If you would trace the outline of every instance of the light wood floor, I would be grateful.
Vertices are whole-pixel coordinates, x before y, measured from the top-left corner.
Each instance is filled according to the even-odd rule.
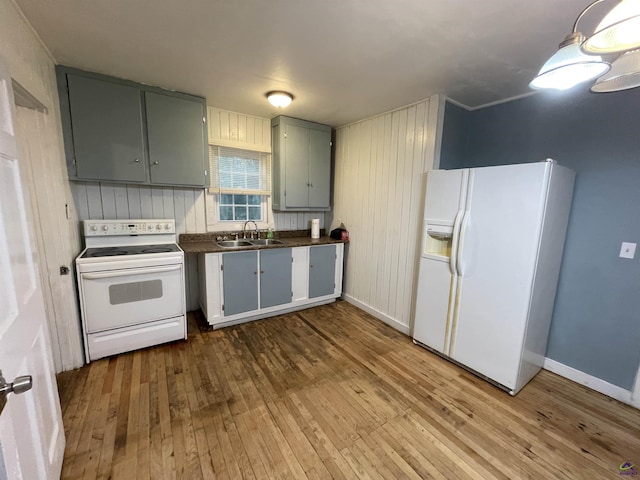
[[[542,372],[514,398],[472,375],[413,344],[411,340],[343,301],[339,303],[216,331],[199,332],[191,315],[189,340],[97,361],[84,368],[58,376],[67,442],[62,478],[183,478],[426,478],[477,479],[620,478],[618,467],[624,461],[640,462],[640,412],[547,372]]]

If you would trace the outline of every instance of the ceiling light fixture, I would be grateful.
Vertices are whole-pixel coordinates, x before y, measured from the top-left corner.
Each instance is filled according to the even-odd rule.
[[[623,0],[607,14],[595,29],[595,33],[582,44],[582,49],[584,53],[597,55],[617,53],[616,54],[640,48],[640,0]]]
[[[591,87],[591,92],[602,93],[615,92],[640,86],[640,49],[625,53],[613,62],[611,70],[597,80],[595,84]]]
[[[593,6],[606,0],[596,0],[587,6],[578,16],[574,23],[572,31],[559,46],[559,50],[545,63],[538,74],[529,84],[532,89],[551,89],[564,90],[606,74],[611,68],[610,62],[603,60],[600,54],[620,54],[640,47],[640,0],[623,0],[605,16],[598,26],[595,34],[588,38],[577,30],[579,21]],[[625,60],[616,68],[615,78],[640,75],[639,65],[637,61]],[[604,86],[598,88],[594,87],[591,91],[613,91]],[[620,89],[632,88],[639,85],[635,84]],[[621,69],[630,67],[636,69],[631,71]],[[608,74],[601,78],[612,79]],[[624,85],[631,85],[627,81]],[[638,58],[632,55],[632,59]]]
[[[283,91],[271,91],[266,94],[266,96],[269,102],[274,106],[280,108],[284,108],[290,105],[293,99],[293,95],[287,92]]]

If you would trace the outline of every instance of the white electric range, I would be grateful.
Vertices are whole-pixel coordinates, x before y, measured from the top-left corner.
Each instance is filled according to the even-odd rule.
[[[163,343],[187,338],[184,266],[184,253],[176,243],[175,221],[171,219],[151,220],[83,220],[83,233],[86,249],[75,259],[81,309],[86,363],[103,357]]]

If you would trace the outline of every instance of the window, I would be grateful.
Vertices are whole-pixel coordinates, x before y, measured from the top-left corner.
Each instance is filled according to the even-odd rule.
[[[213,203],[213,218],[208,221],[221,229],[234,230],[240,228],[245,221],[253,221],[264,224],[259,228],[267,228],[270,205],[270,154],[263,152],[216,146],[209,146],[210,160],[210,170],[212,174],[212,184],[210,189],[211,199]]]
[[[220,221],[244,221],[249,220],[258,221],[262,221],[261,195],[222,194],[220,197],[219,208],[219,215]]]

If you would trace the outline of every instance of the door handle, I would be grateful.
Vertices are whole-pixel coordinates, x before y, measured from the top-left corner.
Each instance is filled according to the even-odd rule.
[[[20,394],[30,390],[33,384],[32,377],[31,375],[17,376],[12,383],[8,383],[3,376],[0,369],[0,413],[6,403],[6,398],[9,393]]]

